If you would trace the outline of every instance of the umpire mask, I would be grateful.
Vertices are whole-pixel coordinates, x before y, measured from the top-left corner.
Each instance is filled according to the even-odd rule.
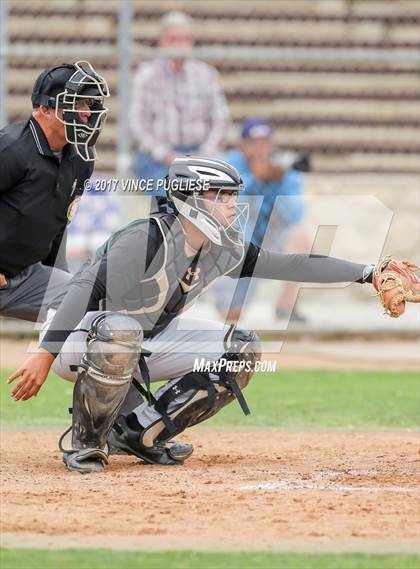
[[[74,145],[79,156],[86,161],[92,161],[96,159],[95,144],[105,121],[108,109],[103,105],[104,99],[110,96],[106,80],[95,71],[90,63],[85,61],[80,61],[75,64],[75,71],[65,85],[65,90],[57,95],[56,102],[56,116],[65,126],[65,135],[68,142]],[[59,114],[59,109],[63,109],[62,119]]]
[[[74,64],[64,64],[44,70],[36,80],[31,97],[33,107],[44,106],[54,108],[57,119],[65,125],[65,135],[68,142],[74,146],[79,156],[86,161],[92,161],[97,157],[94,146],[104,123],[108,109],[103,106],[104,97],[109,97],[109,90],[105,79],[95,72],[91,64],[85,61],[80,61]]]

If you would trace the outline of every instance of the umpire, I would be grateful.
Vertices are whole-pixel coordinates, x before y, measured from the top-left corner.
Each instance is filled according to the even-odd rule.
[[[110,96],[107,83],[88,62],[80,61],[74,64],[64,64],[44,70],[35,82],[31,98],[33,111],[28,120],[8,125],[0,131],[0,314],[32,321],[45,317],[43,308],[71,278],[66,261],[66,225],[70,221],[82,194],[85,182],[91,176],[96,156],[94,147],[106,117],[107,109],[103,106],[104,98]]]

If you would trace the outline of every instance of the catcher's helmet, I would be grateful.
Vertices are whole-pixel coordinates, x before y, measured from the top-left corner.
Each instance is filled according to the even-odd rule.
[[[74,145],[79,156],[86,161],[93,161],[96,157],[95,144],[104,123],[108,109],[103,106],[104,97],[109,97],[109,90],[106,80],[95,71],[90,63],[85,61],[79,61],[74,64],[65,64],[44,70],[35,82],[31,99],[34,108],[41,105],[54,108],[56,116],[65,126],[65,135],[68,142]],[[80,115],[83,103],[87,104],[90,115],[87,119],[87,123],[82,121]],[[63,115],[59,116],[59,109],[63,109]]]
[[[243,244],[245,228],[248,218],[248,204],[235,204],[235,217],[231,222],[225,217],[225,223],[220,222],[213,214],[223,199],[223,192],[239,192],[243,190],[243,181],[238,171],[227,162],[211,158],[197,157],[175,158],[170,166],[167,178],[167,189],[169,200],[177,212],[185,217],[213,242],[222,246]],[[210,208],[205,206],[206,194],[207,190],[213,190],[218,192]]]

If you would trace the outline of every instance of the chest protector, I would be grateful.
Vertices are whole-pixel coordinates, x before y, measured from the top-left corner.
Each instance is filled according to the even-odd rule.
[[[145,337],[152,337],[163,330],[172,319],[191,306],[195,301],[211,284],[217,277],[227,274],[238,266],[242,261],[244,254],[244,246],[221,247],[210,242],[193,257],[187,257],[185,250],[185,235],[181,224],[176,215],[162,213],[150,217],[151,222],[156,224],[162,235],[163,263],[161,267],[150,276],[146,270],[146,276],[136,288],[135,295],[129,294],[133,300],[125,299],[125,312],[139,321],[143,329]]]

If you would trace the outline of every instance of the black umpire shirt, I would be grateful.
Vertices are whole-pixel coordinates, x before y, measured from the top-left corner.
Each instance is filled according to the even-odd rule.
[[[32,117],[28,120],[11,124],[0,130],[0,272],[8,276],[14,276],[27,267],[40,261],[45,265],[54,266],[67,270],[65,259],[65,251],[60,250],[60,260],[57,257],[66,227],[83,192],[85,180],[91,176],[93,169],[93,162],[85,162],[77,154],[73,145],[67,144],[63,149],[61,160],[53,153],[43,132],[37,121]]]

